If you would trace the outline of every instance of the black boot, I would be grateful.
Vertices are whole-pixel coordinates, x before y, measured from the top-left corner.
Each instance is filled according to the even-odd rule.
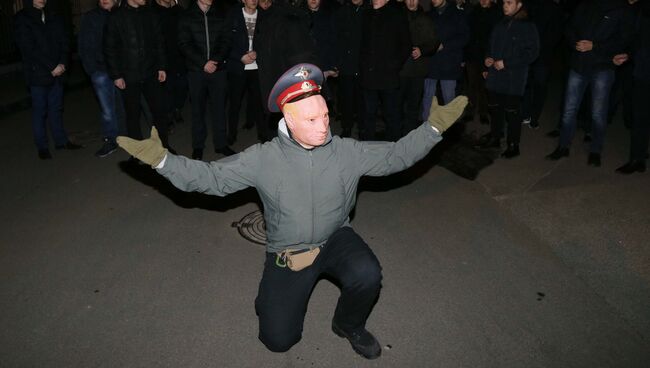
[[[590,153],[588,157],[588,164],[589,166],[600,167],[601,165],[601,155],[598,153]]]
[[[629,174],[627,175],[637,172],[645,172],[646,170],[646,164],[645,160],[632,160],[630,161],[624,165],[616,169],[616,172],[622,174]]]
[[[546,159],[554,161],[558,160],[564,157],[568,157],[569,155],[569,148],[565,147],[558,146],[552,153],[546,156]]]
[[[501,155],[501,157],[509,159],[512,158],[516,157],[520,155],[519,145],[518,144],[510,143],[507,148]]]
[[[353,350],[367,359],[377,359],[381,354],[381,346],[374,336],[364,328],[357,332],[347,332],[340,328],[333,321],[332,326],[333,332],[338,336],[346,338],[351,344]]]

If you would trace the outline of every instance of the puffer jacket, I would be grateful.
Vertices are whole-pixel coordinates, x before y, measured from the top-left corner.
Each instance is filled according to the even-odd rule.
[[[267,252],[279,252],[285,249],[305,249],[311,246],[324,244],[332,233],[343,226],[349,226],[349,214],[356,202],[357,185],[361,176],[384,176],[406,169],[425,156],[435,144],[443,138],[426,122],[397,142],[361,142],[351,139],[334,136],[325,144],[310,150],[305,149],[289,136],[285,123],[280,120],[278,136],[269,142],[252,146],[240,153],[221,160],[208,163],[168,154],[164,166],[156,170],[182,191],[193,191],[222,196],[250,187],[256,188],[263,203],[267,235]]]
[[[111,13],[104,34],[104,53],[109,77],[114,80],[123,78],[127,81],[140,81],[155,76],[159,70],[166,70],[166,59],[165,48],[159,21],[149,6],[142,6],[135,8],[126,3]]]
[[[187,10],[182,14],[178,27],[178,45],[182,53],[185,57],[187,69],[191,71],[202,71],[208,59],[218,63],[217,71],[225,71],[227,58],[230,47],[230,33],[231,29],[228,23],[228,10],[222,1],[215,1],[205,15],[196,2],[189,6]]]
[[[23,69],[27,84],[31,86],[45,86],[53,84],[57,78],[63,78],[66,74],[56,78],[51,75],[51,71],[59,64],[67,66],[69,58],[69,47],[68,38],[65,33],[62,18],[50,12],[47,5],[42,11],[34,8],[32,0],[25,0],[23,9],[16,13],[14,17],[14,37],[23,61]],[[41,21],[44,15],[45,22]]]

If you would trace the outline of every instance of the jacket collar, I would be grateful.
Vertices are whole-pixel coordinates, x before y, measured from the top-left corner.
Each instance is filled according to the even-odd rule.
[[[321,146],[315,147],[310,150],[303,147],[292,137],[289,130],[287,126],[284,117],[278,122],[278,137],[282,145],[293,148],[298,149],[305,152],[316,150],[322,147],[326,146],[330,143],[332,139],[331,130],[328,130],[328,135],[326,140]]]

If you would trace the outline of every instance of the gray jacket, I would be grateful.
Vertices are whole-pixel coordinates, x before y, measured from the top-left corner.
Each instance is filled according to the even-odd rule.
[[[332,137],[323,145],[310,150],[305,149],[289,136],[285,123],[281,120],[279,126],[279,136],[264,144],[257,144],[236,155],[208,163],[168,154],[164,166],[157,171],[183,191],[193,191],[222,196],[253,186],[257,189],[263,203],[267,235],[267,252],[279,252],[287,248],[302,249],[315,245],[322,245],[334,231],[343,226],[350,225],[348,216],[355,204],[357,187],[361,175],[384,176],[406,169],[425,156],[442,137],[426,122],[397,142],[360,142],[349,138]]]

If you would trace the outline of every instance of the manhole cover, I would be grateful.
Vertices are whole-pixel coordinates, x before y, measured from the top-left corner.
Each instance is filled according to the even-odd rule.
[[[242,237],[254,243],[261,245],[266,245],[266,232],[265,223],[262,211],[258,210],[245,215],[240,221],[232,223],[232,227],[236,227]]]

